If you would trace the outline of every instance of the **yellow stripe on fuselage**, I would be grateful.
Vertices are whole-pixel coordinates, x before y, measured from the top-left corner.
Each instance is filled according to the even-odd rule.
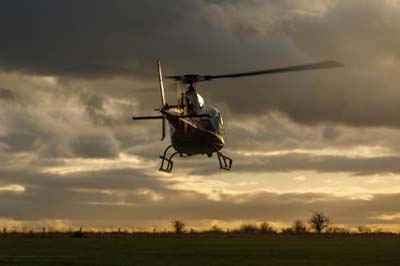
[[[179,120],[192,127],[193,128],[200,130],[204,132],[206,132],[213,135],[218,138],[221,142],[223,144],[225,144],[223,136],[220,134],[218,134],[210,130],[205,129],[201,127],[192,121],[187,118],[179,118]]]

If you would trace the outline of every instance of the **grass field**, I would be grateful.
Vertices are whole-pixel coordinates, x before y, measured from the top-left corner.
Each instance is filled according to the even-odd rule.
[[[400,265],[400,237],[356,237],[352,236],[334,237],[275,236],[269,237],[218,237],[214,236],[154,237],[92,237],[82,238],[60,237],[0,237],[0,266],[13,265],[33,266],[40,265],[173,265],[228,265],[282,265],[319,265],[345,265],[358,266],[381,265],[385,266]]]

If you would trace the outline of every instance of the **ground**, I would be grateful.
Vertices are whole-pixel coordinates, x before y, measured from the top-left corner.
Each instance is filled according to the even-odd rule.
[[[338,265],[345,266],[400,265],[400,236],[378,236],[364,237],[344,236],[336,237],[324,236],[320,237],[312,236],[247,236],[243,237],[211,236],[183,236],[179,237],[169,236],[148,237],[144,236],[102,237],[85,237],[81,238],[63,237],[28,237],[2,236],[0,240],[0,266],[15,265],[27,266],[48,265],[105,265],[109,266],[136,265],[229,265],[277,265],[281,266],[290,265],[302,265],[313,266]]]

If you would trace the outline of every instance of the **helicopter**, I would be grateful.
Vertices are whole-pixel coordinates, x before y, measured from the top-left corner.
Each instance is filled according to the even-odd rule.
[[[166,120],[169,123],[171,144],[165,149],[163,155],[160,155],[161,163],[159,170],[170,173],[173,168],[173,157],[179,154],[182,157],[190,157],[194,155],[206,155],[211,158],[215,152],[221,170],[231,170],[233,159],[220,152],[225,145],[224,136],[224,123],[220,112],[217,108],[205,105],[203,97],[196,91],[196,83],[225,78],[236,78],[252,76],[311,70],[344,67],[342,63],[335,61],[322,61],[313,63],[261,70],[231,74],[213,75],[185,74],[186,75],[165,76],[165,78],[174,80],[178,82],[177,97],[177,104],[173,105],[166,103],[162,72],[160,60],[156,60],[161,101],[161,107],[154,109],[161,114],[154,116],[135,116],[131,118],[134,120],[161,120],[162,126],[162,136],[161,141],[165,140],[166,132]],[[170,149],[176,150],[168,155]]]

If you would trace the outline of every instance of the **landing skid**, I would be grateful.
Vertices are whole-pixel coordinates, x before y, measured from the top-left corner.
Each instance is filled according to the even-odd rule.
[[[169,173],[171,172],[173,167],[173,163],[172,159],[175,155],[179,154],[179,152],[175,152],[173,153],[168,157],[167,158],[167,153],[169,149],[173,147],[172,145],[169,145],[165,150],[163,155],[159,157],[162,159],[161,165],[159,169],[159,171],[161,171]]]
[[[222,153],[218,151],[217,154],[220,166],[220,169],[229,171],[230,170],[231,170],[233,160],[229,157],[226,157],[228,156],[222,154]]]
[[[169,156],[167,156],[168,151],[174,146],[170,145],[165,149],[165,150],[162,156],[160,156],[161,161],[161,165],[160,166],[159,171],[161,171],[169,173],[172,171],[173,167],[173,163],[172,158],[178,154],[182,157],[186,157],[185,155],[181,153],[176,151],[174,152]],[[222,154],[221,152],[217,151],[218,161],[219,161],[220,169],[225,170],[231,170],[231,168],[233,160],[230,158]]]

